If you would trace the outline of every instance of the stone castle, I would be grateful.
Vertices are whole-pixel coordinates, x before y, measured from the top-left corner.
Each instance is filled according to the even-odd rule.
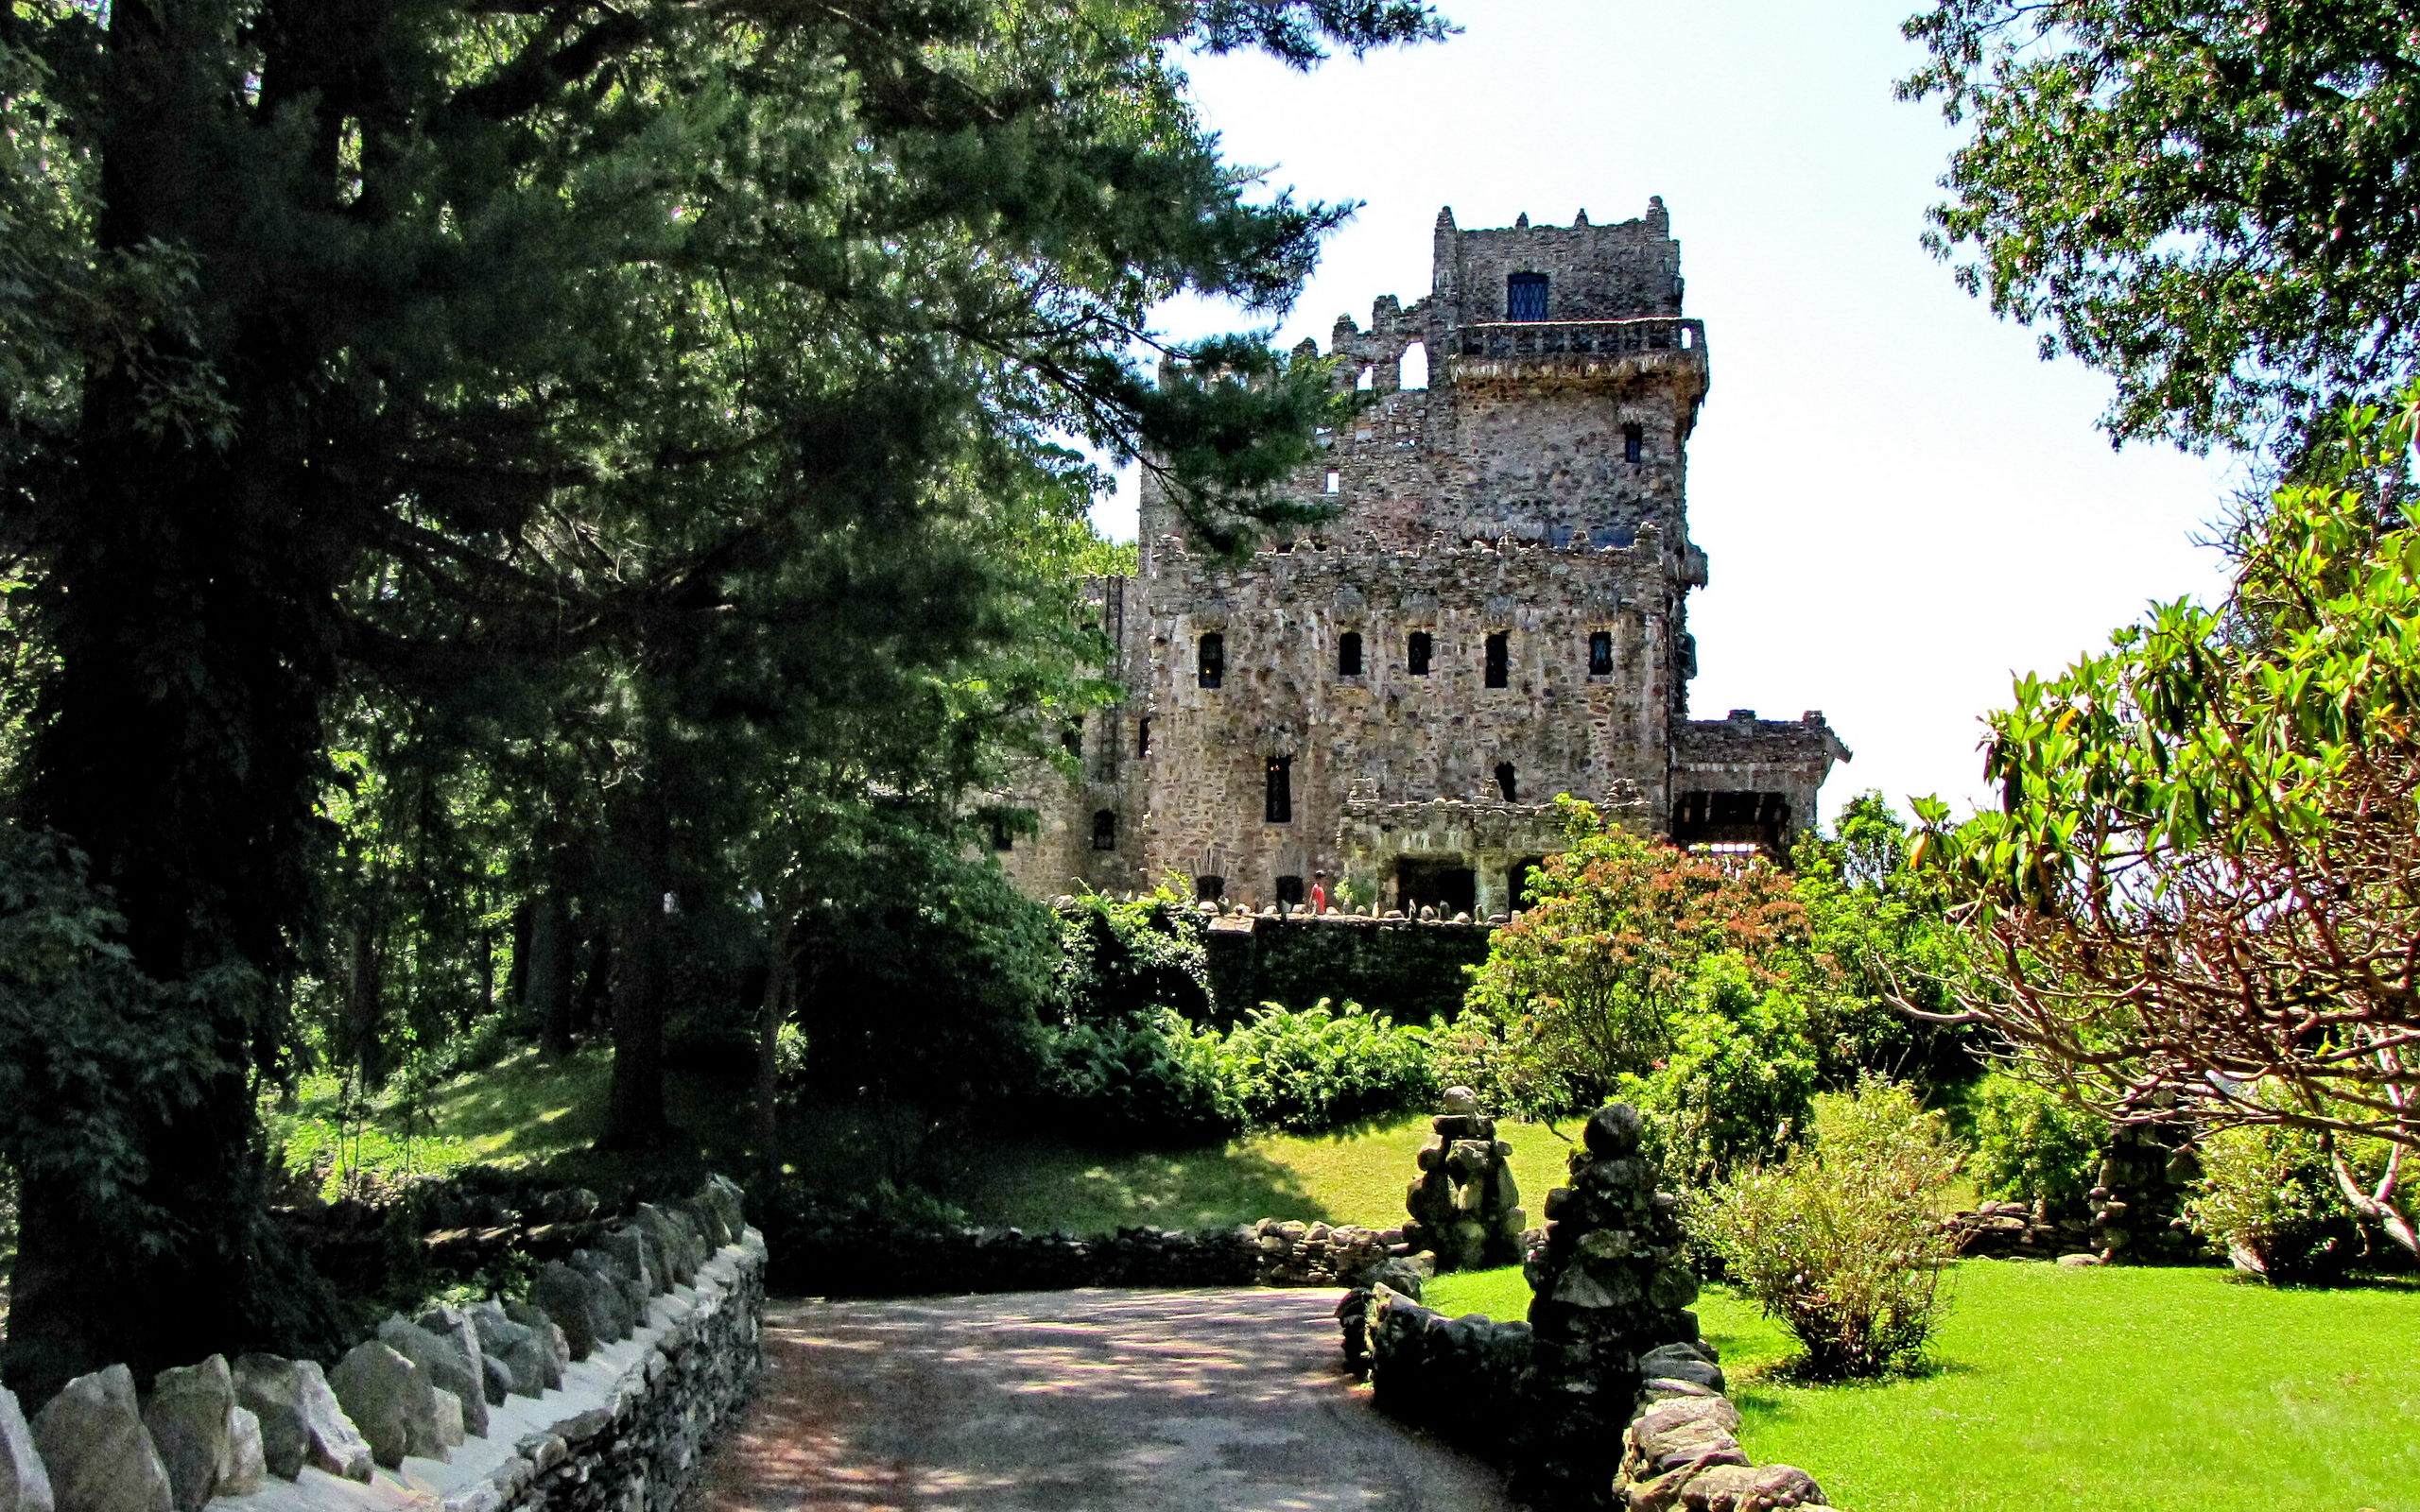
[[[1678,246],[1658,198],[1642,217],[1614,225],[1460,230],[1448,208],[1437,217],[1432,292],[1410,306],[1381,297],[1366,332],[1342,317],[1331,340],[1340,384],[1369,390],[1366,404],[1292,484],[1301,497],[1337,507],[1335,518],[1238,561],[1189,547],[1181,517],[1146,469],[1141,485],[1138,575],[1098,583],[1093,602],[1128,698],[1069,734],[1080,772],[1047,775],[1026,798],[1040,813],[1039,833],[1011,841],[1000,860],[1033,893],[1146,888],[1177,872],[1203,898],[1260,906],[1303,902],[1318,876],[1355,905],[1487,917],[1517,908],[1527,866],[1563,847],[1554,797],[1565,792],[1614,806],[1633,827],[1686,844],[1778,851],[1815,816],[1816,791],[1846,750],[1816,712],[1793,721],[1687,718],[1685,685],[1696,670],[1685,603],[1708,568],[1686,530],[1685,452],[1710,376],[1703,322],[1683,316]]]

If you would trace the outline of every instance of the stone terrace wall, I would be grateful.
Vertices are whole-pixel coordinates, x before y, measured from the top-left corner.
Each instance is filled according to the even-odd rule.
[[[394,1315],[335,1366],[252,1354],[161,1371],[143,1393],[125,1366],[74,1379],[27,1423],[12,1395],[0,1389],[0,1512],[673,1512],[705,1450],[750,1395],[761,1366],[760,1318],[768,1257],[762,1235],[744,1226],[737,1188],[712,1181],[692,1200],[640,1209],[569,1264],[547,1264],[528,1303],[428,1308],[416,1322]]]
[[[1340,1005],[1349,1000],[1403,1022],[1452,1017],[1460,1010],[1467,982],[1465,969],[1484,961],[1489,948],[1490,925],[1333,915],[1295,915],[1226,920],[1205,933],[1216,1012],[1222,1027],[1263,1003],[1275,1002],[1299,1011],[1326,997]]]

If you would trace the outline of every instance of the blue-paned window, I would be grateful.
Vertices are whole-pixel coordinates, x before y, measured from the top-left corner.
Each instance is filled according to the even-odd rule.
[[[1507,318],[1512,321],[1545,321],[1547,318],[1548,276],[1539,272],[1512,273],[1508,278]]]

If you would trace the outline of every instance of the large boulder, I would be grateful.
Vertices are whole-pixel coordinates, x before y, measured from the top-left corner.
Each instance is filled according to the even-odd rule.
[[[391,1314],[378,1326],[377,1338],[412,1361],[427,1377],[430,1387],[453,1392],[462,1404],[465,1428],[470,1433],[484,1436],[487,1425],[483,1370],[475,1357],[464,1349],[461,1337],[450,1332],[441,1335],[396,1314]]]
[[[518,1395],[538,1396],[546,1388],[550,1354],[532,1329],[511,1320],[497,1303],[490,1299],[466,1310],[492,1372],[503,1371],[509,1391]],[[492,1396],[492,1402],[502,1400]]]
[[[708,1255],[707,1246],[687,1215],[679,1210],[641,1202],[635,1209],[633,1223],[646,1230],[654,1241],[674,1284],[691,1285]]]
[[[625,1291],[634,1309],[633,1325],[644,1327],[652,1297],[670,1288],[665,1255],[648,1231],[633,1223],[599,1235],[598,1247],[631,1284]]]
[[[715,1206],[727,1236],[725,1243],[736,1243],[745,1231],[744,1194],[737,1185],[719,1174],[708,1177],[699,1190],[699,1198]]]
[[[71,1380],[43,1408],[32,1424],[33,1442],[46,1470],[58,1512],[174,1512],[174,1499],[168,1473],[144,1424],[130,1371],[122,1364]]]
[[[544,1385],[548,1390],[561,1387],[564,1371],[574,1359],[566,1332],[544,1310],[528,1301],[506,1301],[502,1310],[507,1319],[529,1330],[548,1360],[544,1375]]]
[[[350,1350],[328,1376],[328,1383],[343,1410],[366,1439],[377,1463],[395,1469],[406,1455],[444,1460],[450,1457],[439,1437],[434,1389],[426,1374],[411,1359],[379,1340],[370,1340]]]
[[[318,1362],[257,1353],[238,1357],[233,1368],[236,1400],[258,1419],[266,1468],[271,1474],[292,1481],[305,1464],[336,1476],[365,1483],[372,1479],[373,1462],[370,1445],[343,1412]]]
[[[596,1282],[596,1312],[610,1322],[611,1332],[599,1336],[616,1342],[629,1337],[647,1316],[648,1299],[641,1278],[629,1273],[611,1253],[591,1249],[582,1249],[572,1252],[569,1263]]]
[[[482,1383],[477,1394],[489,1404],[502,1404],[506,1392],[492,1385],[491,1377],[485,1366],[483,1342],[467,1309],[444,1304],[438,1304],[425,1309],[416,1320],[418,1326],[444,1339],[450,1339],[470,1363],[473,1375]],[[484,1414],[480,1414],[482,1422],[472,1431],[484,1434]],[[441,1387],[448,1383],[440,1380]]]
[[[433,1388],[436,1432],[439,1442],[450,1449],[464,1444],[465,1436],[465,1400],[453,1391],[440,1387]]]
[[[54,1512],[55,1504],[51,1485],[40,1454],[35,1448],[30,1426],[25,1418],[14,1394],[0,1386],[0,1512]]]
[[[143,1406],[143,1418],[168,1474],[175,1504],[182,1512],[199,1512],[213,1497],[248,1495],[259,1489],[266,1473],[258,1420],[238,1405],[232,1371],[223,1356],[215,1354],[196,1365],[166,1369],[157,1373],[149,1399]]]
[[[565,1338],[569,1360],[578,1361],[587,1359],[599,1346],[614,1337],[614,1320],[618,1309],[599,1295],[601,1284],[583,1271],[561,1263],[550,1263],[542,1267],[531,1287],[530,1302],[559,1326]]]

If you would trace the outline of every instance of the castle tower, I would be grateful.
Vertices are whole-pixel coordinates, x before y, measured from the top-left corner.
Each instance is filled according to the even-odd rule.
[[[1142,480],[1140,575],[1101,589],[1129,699],[1084,735],[1084,776],[1040,798],[1044,833],[1009,863],[1036,892],[1147,886],[1175,869],[1208,896],[1297,902],[1319,872],[1360,901],[1485,917],[1515,908],[1525,867],[1563,845],[1551,799],[1564,791],[1616,807],[1635,827],[1686,842],[1779,849],[1814,816],[1816,791],[1844,749],[1814,713],[1798,721],[1688,720],[1685,684],[1696,669],[1685,602],[1708,567],[1687,535],[1686,451],[1710,378],[1703,322],[1683,316],[1679,251],[1659,198],[1641,218],[1612,225],[1460,230],[1447,209],[1436,220],[1431,294],[1409,306],[1379,298],[1368,330],[1340,318],[1331,337],[1339,382],[1370,394],[1291,485],[1303,498],[1335,507],[1335,518],[1236,564],[1189,550],[1178,513],[1147,472]]]

